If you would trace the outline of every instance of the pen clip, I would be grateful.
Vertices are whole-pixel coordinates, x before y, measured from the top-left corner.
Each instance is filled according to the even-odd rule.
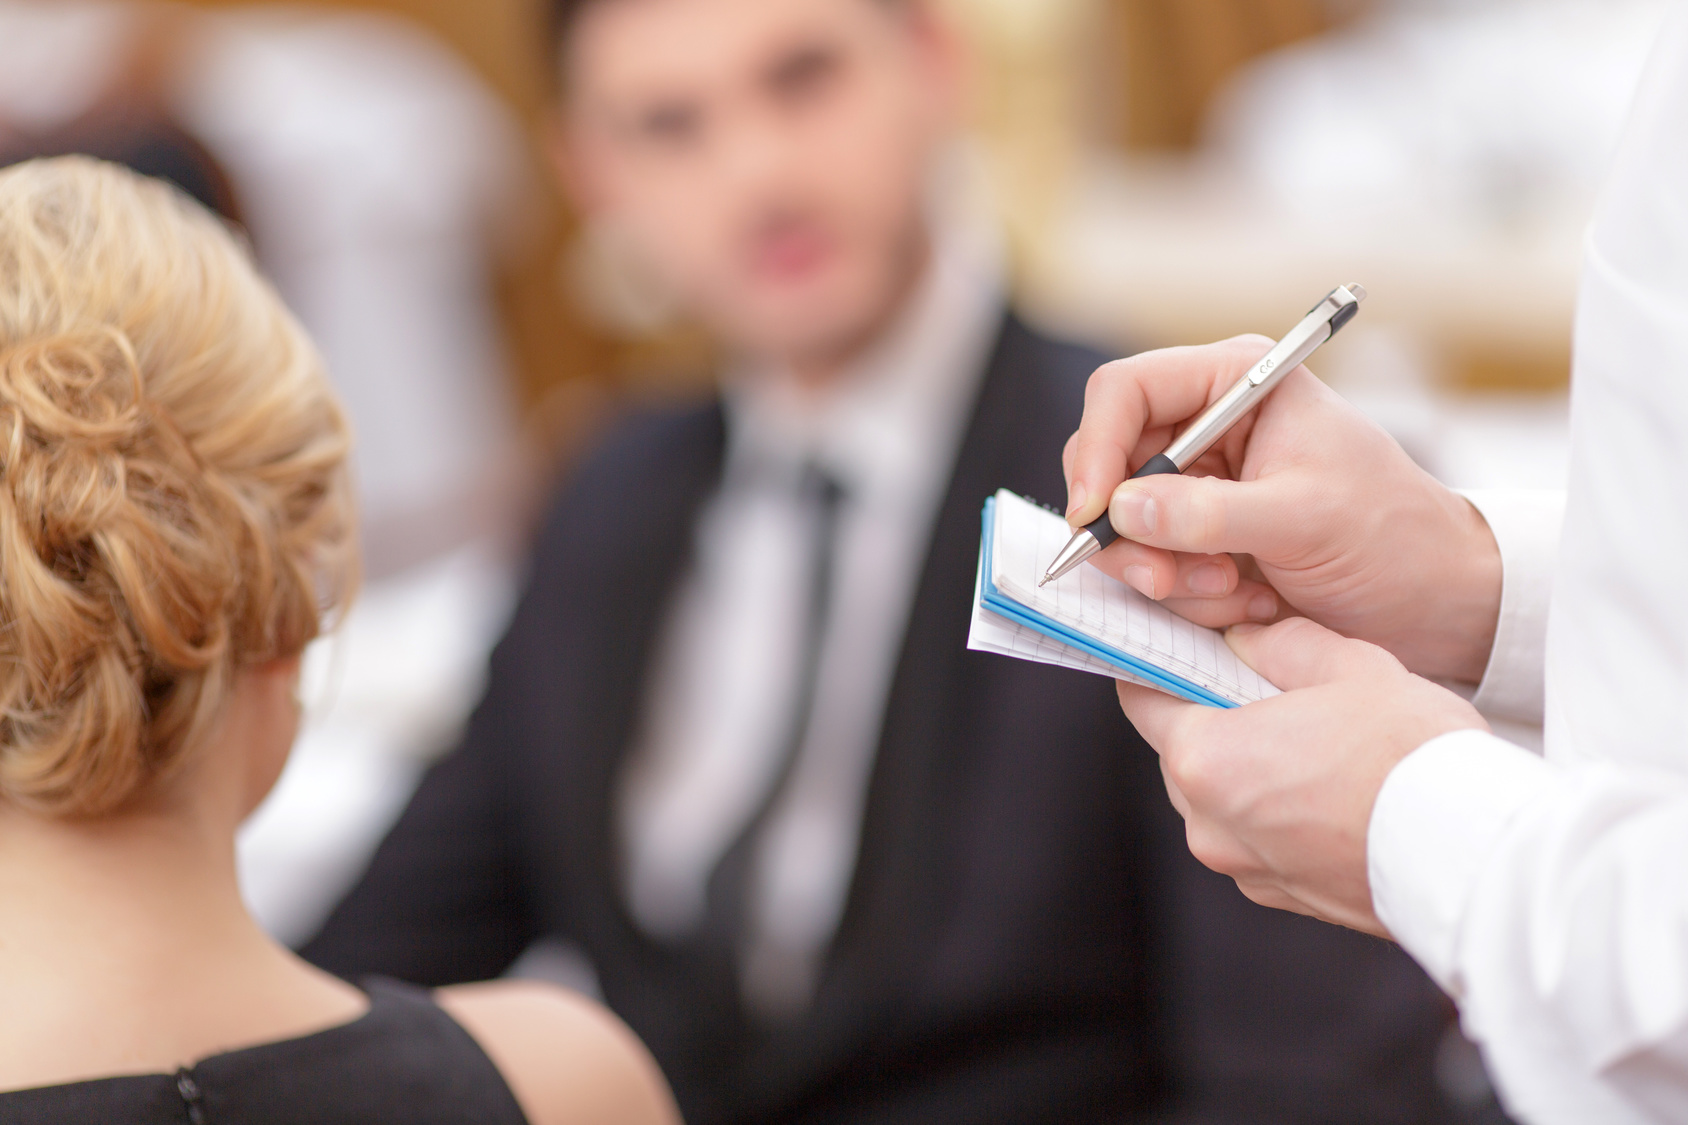
[[[1278,366],[1275,352],[1265,357],[1252,369],[1247,377],[1248,384],[1252,387],[1258,387],[1267,381]]]
[[[1307,315],[1258,362],[1245,377],[1250,387],[1259,387],[1270,382],[1281,368],[1293,367],[1303,361],[1309,353],[1340,330],[1358,312],[1359,304],[1366,298],[1366,290],[1361,286],[1354,284],[1335,288],[1311,308]]]

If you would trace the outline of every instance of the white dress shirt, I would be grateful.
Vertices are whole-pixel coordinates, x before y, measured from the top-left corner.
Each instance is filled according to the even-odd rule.
[[[1462,731],[1429,741],[1392,770],[1374,807],[1369,836],[1370,875],[1377,914],[1393,934],[1459,1002],[1465,1029],[1480,1044],[1507,1109],[1528,1122],[1688,1122],[1688,589],[1683,561],[1688,558],[1688,10],[1668,26],[1638,96],[1632,127],[1588,241],[1576,336],[1571,484],[1555,574],[1550,559],[1557,520],[1551,500],[1473,496],[1497,533],[1506,574],[1496,649],[1476,702],[1516,719],[1545,714],[1545,755],[1540,758],[1491,735]]]
[[[644,720],[622,785],[619,815],[628,899],[638,922],[654,936],[683,937],[702,923],[709,876],[770,792],[788,739],[804,642],[813,515],[789,483],[806,463],[818,466],[843,485],[829,620],[819,653],[816,693],[793,771],[757,840],[751,863],[747,949],[742,967],[745,999],[764,1015],[790,1012],[807,1001],[820,958],[839,920],[855,864],[861,815],[887,699],[932,530],[1005,306],[1000,267],[992,250],[958,233],[939,235],[928,271],[901,318],[876,348],[824,392],[807,391],[782,372],[744,363],[730,373],[725,396],[729,442],[722,485],[700,516],[692,561],[658,647]]]

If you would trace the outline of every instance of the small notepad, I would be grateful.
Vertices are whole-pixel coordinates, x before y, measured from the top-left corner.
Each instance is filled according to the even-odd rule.
[[[1280,693],[1278,689],[1236,657],[1220,633],[1188,621],[1087,564],[1040,588],[1036,582],[1072,534],[1063,518],[1016,494],[1002,489],[986,502],[969,648],[1090,672],[1149,686],[1192,701],[1219,707],[1234,707]]]

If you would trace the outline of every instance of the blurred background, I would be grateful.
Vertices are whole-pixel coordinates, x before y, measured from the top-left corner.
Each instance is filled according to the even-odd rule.
[[[698,394],[711,367],[704,343],[618,255],[615,244],[570,218],[545,167],[543,129],[551,95],[537,0],[369,0],[303,5],[0,0],[0,160],[85,151],[172,179],[245,229],[261,264],[321,346],[355,419],[369,561],[368,589],[341,633],[311,650],[308,729],[281,785],[244,833],[241,862],[255,912],[284,940],[306,937],[353,878],[430,758],[450,746],[513,597],[526,524],[537,498],[621,401]],[[942,184],[948,205],[1003,236],[1020,307],[1046,326],[1117,352],[1283,329],[1335,283],[1362,281],[1372,293],[1365,315],[1319,358],[1318,372],[1388,427],[1425,466],[1454,486],[1560,486],[1567,461],[1566,388],[1579,241],[1663,5],[1662,0],[942,0],[973,49],[972,127]]]

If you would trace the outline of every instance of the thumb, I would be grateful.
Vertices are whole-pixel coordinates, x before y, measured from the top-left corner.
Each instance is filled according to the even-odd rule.
[[[1287,691],[1321,685],[1399,665],[1385,650],[1365,642],[1348,639],[1306,618],[1290,618],[1268,627],[1249,624],[1234,626],[1226,632],[1226,642],[1241,660],[1278,687]]]
[[[1297,489],[1286,476],[1275,475],[1244,482],[1218,477],[1165,474],[1125,481],[1114,490],[1109,505],[1110,522],[1120,535],[1150,546],[1194,554],[1249,553],[1268,559],[1292,554],[1292,539],[1305,523]]]
[[[1067,514],[1069,522],[1080,526],[1099,517],[1114,486],[1129,474],[1128,464],[1147,430],[1165,429],[1169,439],[1173,428],[1193,418],[1225,392],[1272,344],[1263,337],[1239,337],[1212,345],[1166,349],[1143,353],[1104,365],[1092,375],[1086,386],[1084,412],[1066,460],[1069,491]]]

